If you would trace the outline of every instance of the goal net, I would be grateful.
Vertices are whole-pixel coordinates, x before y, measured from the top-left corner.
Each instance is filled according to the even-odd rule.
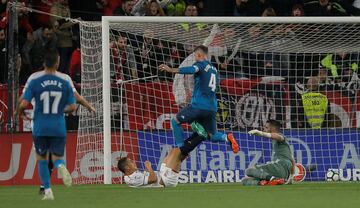
[[[92,116],[82,109],[79,126],[74,177],[77,184],[100,183],[122,183],[122,175],[116,168],[118,158],[126,156],[136,161],[138,168],[142,170],[144,161],[149,160],[153,165],[154,170],[159,170],[162,159],[175,144],[169,121],[180,109],[188,104],[191,98],[194,77],[163,73],[158,70],[158,66],[164,63],[172,67],[187,66],[194,63],[192,52],[195,47],[201,44],[209,46],[209,59],[218,70],[221,78],[217,94],[219,110],[217,114],[218,130],[224,132],[233,132],[240,145],[240,153],[234,154],[228,144],[205,141],[192,152],[190,157],[182,164],[180,183],[237,182],[244,176],[244,170],[251,166],[271,161],[271,141],[265,138],[250,136],[246,133],[252,129],[262,129],[268,119],[276,119],[282,123],[282,132],[288,139],[296,161],[304,165],[307,170],[306,181],[324,181],[327,169],[337,169],[342,180],[360,180],[359,172],[360,164],[360,135],[357,129],[360,125],[360,101],[357,95],[359,83],[360,19],[356,18],[250,18],[143,18],[107,17],[101,22],[81,22],[82,83],[81,94],[97,108],[97,116]],[[189,126],[184,125],[185,129],[190,132]]]

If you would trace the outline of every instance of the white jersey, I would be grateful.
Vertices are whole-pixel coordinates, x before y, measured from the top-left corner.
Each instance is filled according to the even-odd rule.
[[[140,171],[138,170],[136,171],[130,175],[125,175],[124,178],[126,184],[130,187],[162,187],[162,185],[160,185],[160,177],[158,173],[156,171],[155,173],[157,177],[157,181],[156,182],[152,184],[148,184],[148,181],[150,173],[146,171]]]

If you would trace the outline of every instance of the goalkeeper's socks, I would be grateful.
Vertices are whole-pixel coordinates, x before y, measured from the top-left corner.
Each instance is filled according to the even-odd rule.
[[[227,135],[223,133],[219,132],[215,133],[215,134],[211,136],[210,140],[213,142],[227,142]]]
[[[40,160],[38,161],[39,165],[38,167],[39,173],[39,177],[40,175],[41,182],[44,187],[44,189],[49,189],[50,187],[50,174],[48,168],[48,161],[46,160]]]
[[[171,119],[171,125],[175,139],[175,142],[178,147],[182,147],[184,144],[184,139],[183,130],[181,124],[178,124],[176,120],[175,119]]]
[[[56,160],[52,163],[54,163],[54,167],[57,168],[59,168],[60,165],[63,164],[65,165],[65,161],[63,159],[60,159]]]

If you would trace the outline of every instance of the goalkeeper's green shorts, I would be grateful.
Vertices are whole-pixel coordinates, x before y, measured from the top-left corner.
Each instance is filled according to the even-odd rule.
[[[278,178],[282,178],[286,180],[289,177],[292,165],[292,163],[290,160],[282,159],[277,159],[279,160],[269,162],[265,164],[256,165],[255,168],[263,171],[268,173],[269,174]]]

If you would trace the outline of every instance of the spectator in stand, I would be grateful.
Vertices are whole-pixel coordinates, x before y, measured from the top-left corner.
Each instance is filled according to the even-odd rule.
[[[265,8],[265,0],[235,0],[235,8],[234,15],[237,16],[261,16]]]
[[[102,12],[104,16],[111,16],[113,15],[113,11],[118,7],[121,6],[121,0],[97,0],[96,5],[97,3],[98,10],[99,8]]]
[[[0,27],[0,84],[4,84],[7,83],[8,67],[6,64],[7,63],[6,58],[6,40],[5,29],[1,29]]]
[[[360,16],[360,0],[346,0],[348,1],[344,0],[346,1],[342,1],[338,2],[341,3],[347,12],[352,15],[356,16]]]
[[[330,0],[315,0],[307,2],[304,5],[305,14],[308,16],[344,16],[348,15],[347,12],[339,3],[335,2],[330,2]]]
[[[57,38],[51,26],[42,26],[44,27],[40,28],[33,33],[33,38],[32,40],[28,40],[25,44],[22,51],[23,53],[23,64],[24,64],[28,65],[30,70],[31,70],[31,73],[42,70],[43,68],[44,59],[43,58],[47,50],[55,50],[57,46]]]
[[[262,14],[263,17],[270,16],[276,16],[275,10],[273,8],[269,7],[265,9]]]
[[[50,10],[55,0],[33,0],[32,8],[46,13],[50,13]],[[50,16],[46,14],[43,14],[35,12],[32,14],[34,24],[34,28],[38,28],[42,26],[42,25],[46,25],[49,24],[50,20]]]
[[[58,45],[57,45],[60,57],[60,62],[59,71],[68,74],[68,72],[70,61],[71,54],[73,50],[73,41],[72,26],[76,23],[63,19],[64,18],[70,18],[70,9],[68,5],[68,0],[56,0],[51,9],[51,13],[58,16],[63,17],[63,18],[51,17],[51,22],[57,36],[58,40]]]
[[[170,3],[166,4],[166,14],[169,16],[182,16],[184,13],[186,5],[185,1],[181,0],[171,0]]]
[[[73,81],[76,88],[81,84],[81,56],[80,45],[78,42],[77,46],[72,53],[70,61],[69,71],[69,75]]]
[[[134,52],[132,48],[128,43],[128,41],[125,35],[126,34],[120,34],[117,38],[117,40],[113,41],[111,44],[111,54],[113,65],[112,69],[115,80],[128,80],[135,79],[138,77],[137,72],[137,66]]]
[[[198,16],[198,10],[197,6],[196,6],[192,4],[188,4],[185,9],[184,15],[187,16]]]
[[[295,128],[319,129],[323,127],[334,127],[338,125],[329,123],[335,120],[329,116],[330,109],[330,103],[325,95],[321,92],[320,85],[320,76],[316,77],[309,77],[307,81],[306,88],[304,91],[296,90],[297,92],[296,99],[293,100],[292,111],[293,109],[292,118],[292,127]]]
[[[157,0],[151,0],[151,1],[147,3],[146,16],[166,16],[162,8],[158,2]]]
[[[134,1],[132,0],[123,0],[121,6],[119,6],[113,11],[113,15],[116,16],[131,16],[131,12],[134,5]]]
[[[4,13],[5,11],[6,13],[7,4],[7,0],[0,0],[0,14]]]
[[[291,16],[297,17],[299,16],[303,16],[305,15],[303,6],[300,4],[296,4],[292,7]]]

